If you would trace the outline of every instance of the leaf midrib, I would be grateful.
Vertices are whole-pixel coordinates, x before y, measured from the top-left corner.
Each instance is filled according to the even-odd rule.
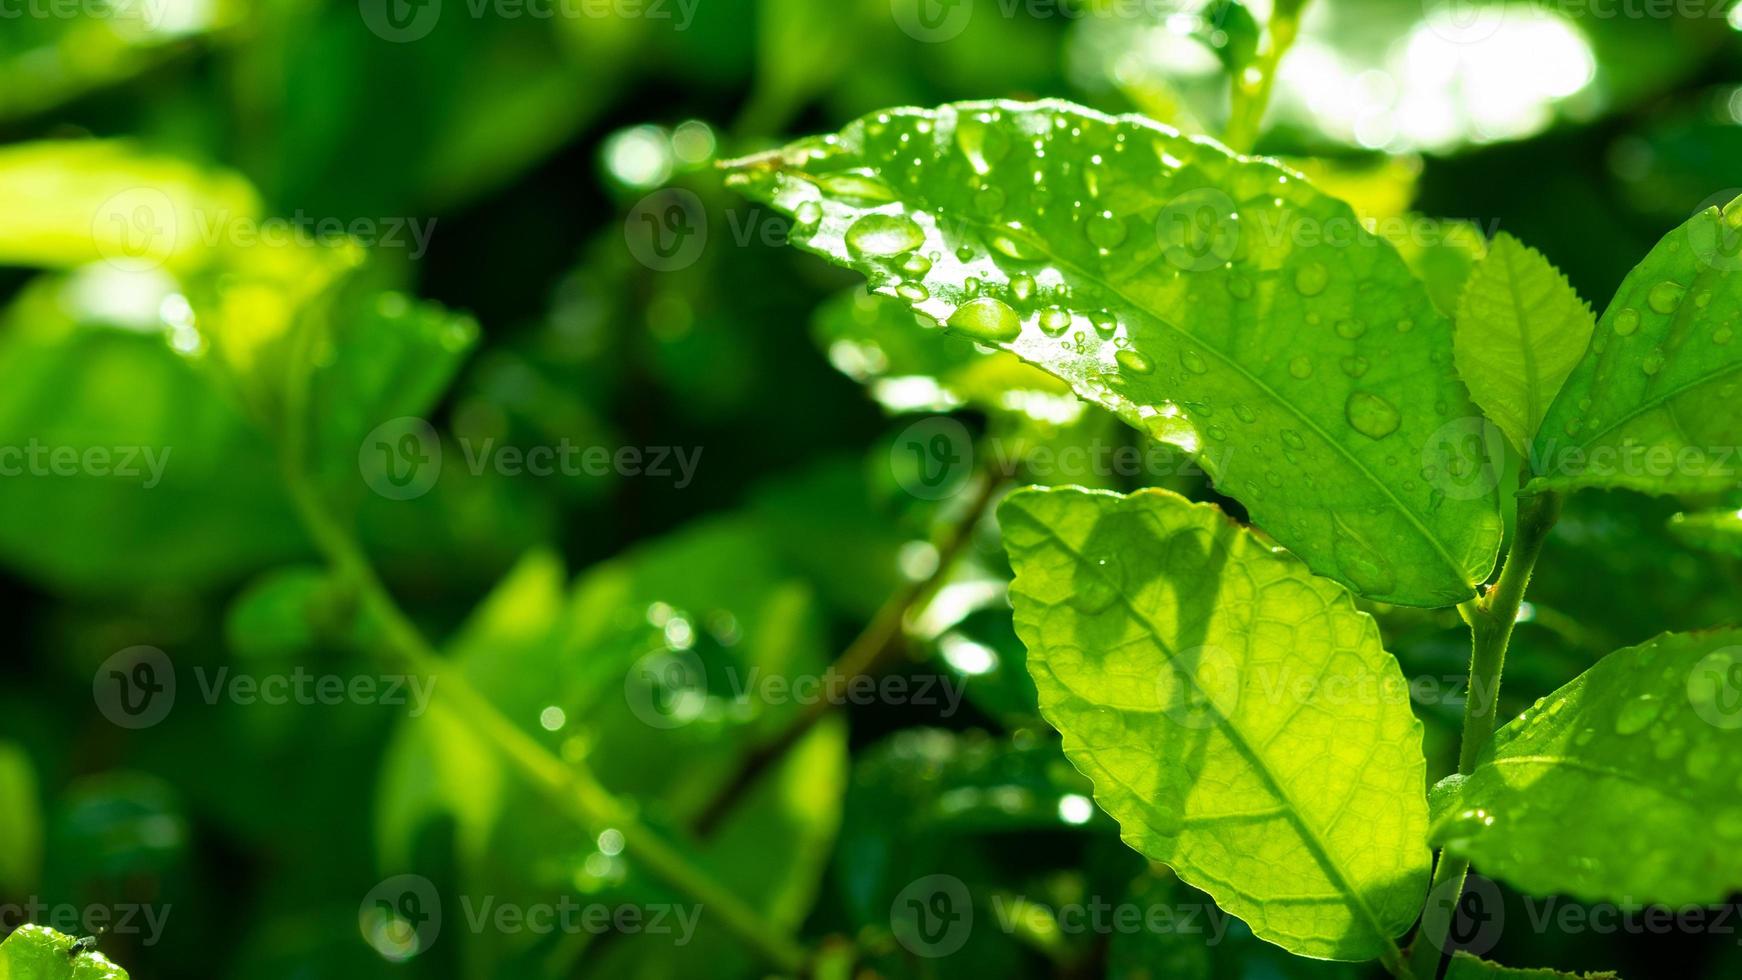
[[[1260,776],[1283,806],[1287,821],[1294,825],[1303,843],[1343,896],[1345,904],[1358,914],[1394,957],[1401,955],[1394,941],[1359,891],[1352,886],[1347,875],[1311,826],[1305,822],[1301,809],[1225,714],[1218,710],[1211,710],[1217,726],[1232,745]],[[1213,707],[1216,701],[1198,683],[1197,678],[1180,665],[1175,652],[1164,640],[1155,624],[1140,612],[1123,588],[1115,587],[1115,593],[1135,621],[1141,624],[1167,659],[1194,690],[1205,697],[1205,703]],[[1048,524],[1030,512],[1030,519],[1044,529],[1044,533],[1082,567],[1097,575],[1104,574],[1070,543],[1066,541]],[[1072,690],[1072,695],[1090,703],[1095,703]]]
[[[1458,581],[1470,586],[1468,573],[1412,509],[1408,507],[1392,488],[1344,445],[1334,439],[1311,417],[1217,347],[1193,335],[1137,302],[1108,280],[1057,254],[1024,226],[1020,228],[993,226],[974,216],[962,217],[953,209],[938,208],[940,213],[947,213],[955,223],[970,225],[980,230],[984,241],[988,231],[1022,239],[1055,262],[1081,274],[1085,279],[1102,287],[1146,319],[1163,327],[1197,347],[1201,347],[1280,405],[1330,446],[1401,512]],[[1207,454],[1193,453],[1208,470],[1213,467],[1213,459]],[[1047,366],[1013,351],[1025,361],[1052,373]],[[1130,123],[1129,117],[1119,117],[1119,121]],[[919,194],[921,201],[930,200]]]

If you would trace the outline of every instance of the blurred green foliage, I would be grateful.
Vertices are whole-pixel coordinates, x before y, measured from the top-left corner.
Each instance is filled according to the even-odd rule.
[[[136,977],[762,976],[753,954],[710,919],[681,947],[656,935],[542,936],[471,927],[456,895],[526,905],[568,895],[608,904],[681,902],[611,832],[564,820],[437,702],[424,713],[359,699],[276,706],[208,692],[216,676],[378,678],[385,625],[311,534],[287,471],[301,471],[452,668],[555,758],[582,761],[693,861],[819,951],[818,976],[1371,976],[1375,968],[1287,961],[1235,920],[1225,935],[1068,933],[1045,915],[977,931],[963,956],[920,958],[892,932],[891,905],[916,878],[950,873],[983,893],[1057,906],[1090,899],[1206,909],[1207,900],[1123,846],[1040,720],[1003,591],[1009,575],[994,525],[974,519],[967,493],[916,494],[901,434],[945,411],[1002,482],[1160,485],[1215,500],[1201,473],[1020,365],[947,337],[922,346],[849,276],[781,248],[784,220],[725,191],[714,165],[891,105],[1055,96],[1217,135],[1228,117],[1227,74],[1251,61],[1267,3],[975,3],[947,38],[915,27],[919,0],[712,0],[543,6],[293,0],[158,0],[60,5],[0,4],[0,444],[36,470],[0,476],[0,564],[14,640],[0,666],[0,911],[36,901],[74,909],[167,909],[162,932],[111,926],[100,947]],[[1722,16],[1600,17],[1511,2],[1492,40],[1447,38],[1433,4],[1314,0],[1258,143],[1373,219],[1429,216],[1450,233],[1399,243],[1443,311],[1497,227],[1544,251],[1597,310],[1664,231],[1742,188],[1742,38]],[[1516,638],[1503,709],[1512,714],[1618,645],[1738,619],[1734,496],[1650,499],[1614,492],[1571,502]],[[892,617],[892,676],[962,693],[961,703],[877,700],[825,717],[743,788],[731,781],[798,709],[737,696],[748,676],[816,675],[906,593],[914,614]],[[1687,976],[1732,977],[1742,966],[1722,935],[1578,935],[1508,930],[1492,958],[1654,976],[1673,947]],[[1459,681],[1468,649],[1454,614],[1375,607],[1385,641],[1409,675]],[[168,718],[135,731],[102,711],[112,657],[143,645],[167,652],[180,686]],[[549,476],[471,461],[484,446],[681,449],[695,468],[605,467]],[[445,462],[434,485],[395,500],[372,435],[406,417],[424,418]],[[399,874],[421,874],[448,900],[438,938],[368,927],[371,890]],[[702,248],[681,268],[651,268],[638,228],[676,207],[706,228]],[[1433,772],[1455,755],[1459,705],[1446,697],[1421,703]],[[1152,465],[1104,472],[1036,465],[1075,449],[1131,452]]]

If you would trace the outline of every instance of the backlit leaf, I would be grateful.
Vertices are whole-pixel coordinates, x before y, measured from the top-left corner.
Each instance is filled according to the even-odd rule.
[[[1024,490],[1008,497],[999,514],[1016,575],[1011,595],[1046,718],[1063,733],[1066,755],[1094,781],[1098,803],[1120,822],[1124,839],[1145,856],[1167,863],[1262,938],[1308,957],[1353,960],[1397,957],[1394,939],[1413,922],[1428,884],[1422,728],[1409,709],[1398,664],[1380,645],[1377,629],[1344,589],[1314,576],[1296,558],[1270,548],[1215,509],[1154,489],[1127,496],[1077,490]]]
[[[1665,635],[1643,645],[1616,651],[1501,729],[1469,777],[1452,777],[1434,788],[1434,840],[1472,859],[1483,872],[1534,895],[1568,894],[1587,901],[1634,901],[1674,905],[1717,902],[1742,885],[1742,759],[1735,750],[1742,723],[1742,629]]]
[[[1533,488],[1551,490],[1624,487],[1649,493],[1699,492],[1734,487],[1738,479],[1737,447],[1742,445],[1742,347],[1734,336],[1742,303],[1742,202],[1700,212],[1669,234],[1628,274],[1601,319],[1589,351],[1570,376],[1537,435],[1532,452]]]
[[[1468,953],[1460,951],[1454,954],[1444,976],[1444,980],[1619,980],[1618,975],[1608,971],[1584,974],[1569,974],[1550,969],[1520,969],[1504,967],[1481,959]]]
[[[866,274],[875,292],[900,298],[920,313],[983,345],[1012,351],[1154,437],[1197,454],[1220,491],[1241,500],[1257,523],[1312,566],[1373,598],[1413,605],[1444,605],[1467,599],[1492,568],[1501,528],[1494,495],[1443,490],[1447,424],[1476,414],[1452,369],[1450,327],[1392,247],[1366,231],[1350,208],[1267,161],[1241,158],[1138,117],[1112,118],[1064,103],[988,102],[886,112],[860,120],[835,136],[811,139],[735,164],[734,183],[793,217],[796,244]]]
[[[1585,352],[1595,325],[1593,315],[1565,278],[1544,256],[1510,235],[1501,233],[1490,243],[1486,257],[1475,268],[1462,293],[1456,320],[1455,350],[1458,369],[1477,403],[1519,449],[1529,446],[1561,385]]]
[[[38,925],[24,924],[0,943],[0,980],[127,980],[128,974],[100,953],[81,948],[78,940]]]

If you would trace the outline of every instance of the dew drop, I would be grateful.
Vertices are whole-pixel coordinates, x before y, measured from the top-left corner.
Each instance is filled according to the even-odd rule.
[[[1019,336],[1021,329],[1020,319],[1014,310],[1000,300],[990,297],[980,297],[963,304],[951,315],[947,322],[949,328],[974,339],[994,343],[1008,342]]]
[[[1296,431],[1292,429],[1285,429],[1281,431],[1281,438],[1284,444],[1290,448],[1298,450],[1305,448],[1305,442],[1301,435]]]
[[[892,256],[912,251],[925,241],[924,231],[912,219],[903,214],[872,213],[859,218],[848,229],[844,240],[851,250],[862,255],[879,256]]]
[[[973,260],[975,256],[974,250],[969,246],[964,244],[956,250],[955,255],[958,261],[963,263],[967,263]]]
[[[1615,334],[1619,336],[1629,336],[1637,330],[1640,321],[1640,317],[1637,311],[1631,308],[1625,308],[1617,313],[1613,327]]]
[[[1250,407],[1242,403],[1236,403],[1233,407],[1234,415],[1243,423],[1250,424],[1256,421],[1256,415]]]
[[[1414,326],[1414,321],[1410,319],[1406,318],[1398,320],[1396,327],[1397,332],[1402,333],[1407,333],[1413,330]]]
[[[1343,358],[1340,363],[1343,372],[1350,378],[1360,378],[1367,372],[1369,365],[1365,358],[1357,355]]]
[[[1152,373],[1154,369],[1154,364],[1147,356],[1135,350],[1129,349],[1120,349],[1115,354],[1115,360],[1121,367],[1130,372],[1139,375],[1146,375]]]
[[[843,199],[856,204],[880,204],[896,200],[896,192],[891,186],[879,178],[868,174],[846,172],[820,176],[814,180],[816,185],[830,196]]]
[[[1727,345],[1731,340],[1733,336],[1733,332],[1731,328],[1726,326],[1718,328],[1712,335],[1712,342],[1717,345]]]
[[[907,256],[900,265],[901,271],[912,276],[922,276],[929,272],[933,264],[932,260],[925,255],[916,251]]]
[[[1329,275],[1324,265],[1316,261],[1307,264],[1298,269],[1294,278],[1295,288],[1304,296],[1315,296],[1323,292],[1328,283]]]
[[[815,200],[802,202],[795,210],[793,216],[796,226],[806,230],[813,229],[819,225],[823,216],[823,207]]]
[[[1088,318],[1095,331],[1104,336],[1111,335],[1118,327],[1118,320],[1111,312],[1104,310],[1098,310],[1089,313]]]
[[[1615,722],[1615,731],[1621,735],[1629,735],[1637,733],[1647,727],[1658,715],[1662,707],[1662,702],[1652,694],[1642,694],[1625,703],[1617,714]]]
[[[1641,362],[1641,370],[1648,377],[1657,375],[1663,367],[1665,362],[1665,357],[1661,349],[1653,349]]]
[[[1311,360],[1305,355],[1298,355],[1289,362],[1289,372],[1294,378],[1304,380],[1311,377],[1313,373],[1313,366]]]
[[[1072,313],[1058,306],[1050,306],[1041,312],[1038,319],[1041,330],[1049,336],[1058,336],[1068,329],[1073,321]]]
[[[1098,248],[1104,251],[1114,250],[1125,241],[1128,232],[1125,223],[1114,215],[1111,211],[1101,211],[1088,219],[1086,232],[1091,242]]]
[[[1400,414],[1392,404],[1383,398],[1368,392],[1357,391],[1350,394],[1345,406],[1346,419],[1355,430],[1375,440],[1381,439],[1396,431],[1400,422]]]
[[[1671,281],[1663,281],[1652,287],[1648,294],[1648,305],[1655,311],[1661,314],[1672,314],[1679,307],[1685,294],[1685,287]]]
[[[930,295],[929,291],[924,285],[916,283],[905,283],[896,288],[897,296],[910,303],[918,303],[929,299]]]
[[[1366,331],[1366,324],[1361,320],[1354,318],[1347,318],[1338,321],[1335,328],[1338,335],[1342,338],[1352,340],[1361,337]]]
[[[1244,276],[1235,273],[1227,279],[1227,288],[1230,294],[1238,299],[1247,299],[1253,294],[1253,286],[1250,280]]]
[[[1012,279],[1010,285],[1011,296],[1018,302],[1025,304],[1032,302],[1036,292],[1036,284],[1033,278],[1025,274],[1021,274]]]
[[[1193,350],[1186,350],[1181,353],[1180,358],[1181,365],[1188,371],[1194,374],[1204,374],[1207,370],[1207,366],[1202,356]]]

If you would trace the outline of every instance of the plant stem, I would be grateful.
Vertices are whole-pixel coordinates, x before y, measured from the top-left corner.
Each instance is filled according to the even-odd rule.
[[[494,745],[520,772],[568,816],[586,827],[610,826],[622,833],[626,852],[673,888],[698,903],[774,967],[789,974],[801,971],[807,958],[804,949],[635,817],[633,808],[602,787],[583,766],[567,764],[506,717],[435,651],[400,609],[350,535],[331,516],[305,478],[295,470],[287,475],[293,500],[303,522],[336,571],[356,588],[361,603],[384,631],[389,650],[416,671],[438,679],[443,701],[436,703]]]
[[[982,477],[981,487],[963,515],[954,524],[940,549],[936,566],[924,580],[904,586],[889,597],[870,622],[828,669],[830,674],[848,680],[863,675],[876,675],[890,668],[904,648],[900,642],[906,618],[912,609],[924,604],[942,584],[954,564],[971,539],[974,529],[1003,489],[1004,483],[989,473]],[[839,706],[833,699],[822,698],[806,706],[776,734],[751,752],[720,792],[699,815],[695,823],[696,833],[705,836],[713,832],[765,770],[778,761],[824,718]]]
[[[1280,62],[1298,36],[1299,22],[1299,9],[1304,3],[1287,4],[1279,3],[1268,23],[1267,42],[1252,64],[1231,78],[1231,99],[1230,116],[1222,142],[1237,153],[1249,153],[1256,143],[1264,115],[1271,99]]]
[[[1508,646],[1533,571],[1549,534],[1561,513],[1560,497],[1547,493],[1520,499],[1515,536],[1496,585],[1480,597],[1459,605],[1459,611],[1471,628],[1472,654],[1457,772],[1469,776],[1496,728],[1501,679]],[[1453,915],[1470,867],[1470,860],[1441,851],[1427,900],[1434,903],[1436,894],[1449,896],[1443,919],[1433,924],[1442,927],[1429,936],[1429,918],[1425,911],[1410,955],[1409,974],[1416,980],[1435,980],[1447,942]]]

